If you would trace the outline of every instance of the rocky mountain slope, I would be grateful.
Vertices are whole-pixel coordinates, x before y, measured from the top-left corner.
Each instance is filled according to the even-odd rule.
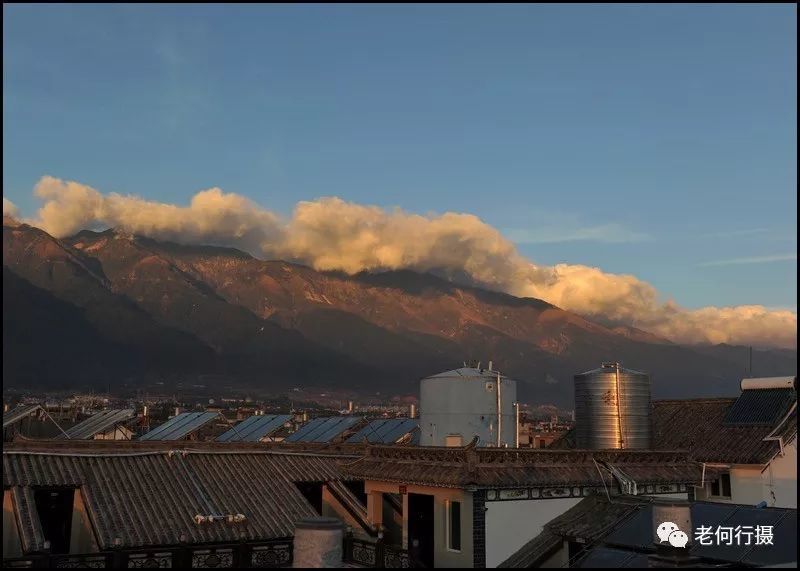
[[[4,226],[4,357],[13,351],[15,358],[4,369],[4,382],[93,384],[102,379],[190,378],[211,373],[234,384],[278,389],[299,384],[404,394],[415,393],[419,377],[459,365],[469,359],[493,360],[498,368],[521,381],[521,399],[568,405],[572,398],[571,375],[608,359],[651,372],[656,396],[731,394],[746,371],[748,357],[746,348],[718,347],[691,348],[679,346],[634,328],[606,327],[536,299],[525,299],[456,284],[434,276],[406,271],[351,276],[322,272],[282,261],[261,261],[235,249],[165,243],[113,231],[80,233],[66,240],[56,240],[41,230],[24,225]],[[795,374],[796,351],[756,351],[759,374]],[[37,358],[54,365],[33,368]],[[50,312],[34,309],[43,304],[54,307]],[[7,283],[14,293],[5,295]]]

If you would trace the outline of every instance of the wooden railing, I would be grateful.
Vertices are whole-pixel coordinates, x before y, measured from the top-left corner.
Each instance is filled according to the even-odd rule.
[[[3,568],[96,568],[101,569],[144,568],[272,568],[289,566],[292,561],[292,539],[264,542],[206,546],[199,546],[145,550],[114,550],[100,553],[65,555],[43,553],[11,558],[3,558]]]

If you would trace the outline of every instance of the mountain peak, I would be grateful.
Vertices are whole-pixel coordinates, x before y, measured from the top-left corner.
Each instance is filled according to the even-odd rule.
[[[662,397],[725,394],[725,382],[734,391],[742,372],[739,353],[722,347],[697,350],[667,343],[634,328],[613,329],[538,300],[493,292],[436,275],[406,270],[350,275],[339,272],[322,272],[288,262],[260,260],[231,247],[182,245],[134,235],[123,230],[85,231],[58,241],[40,229],[4,231],[4,263],[12,272],[63,301],[86,309],[81,328],[94,327],[119,343],[121,353],[142,354],[138,348],[147,348],[149,370],[139,372],[135,382],[145,382],[146,377],[184,368],[187,375],[212,373],[225,376],[228,384],[276,389],[291,384],[323,383],[329,388],[414,394],[421,378],[449,369],[467,359],[492,360],[505,374],[520,381],[520,398],[567,405],[573,395],[571,382],[552,383],[608,360],[623,361],[627,367],[651,372],[661,385],[654,392]],[[793,373],[796,353],[757,354],[758,369],[765,376]],[[172,359],[155,350],[177,342],[184,343],[186,358]],[[58,344],[32,352],[30,362],[59,350]],[[25,374],[26,364],[5,379],[11,382]],[[61,378],[80,378],[77,371],[65,371]]]

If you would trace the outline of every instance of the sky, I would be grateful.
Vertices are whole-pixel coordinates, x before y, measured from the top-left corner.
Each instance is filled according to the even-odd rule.
[[[416,213],[473,213],[515,242],[523,254],[541,265],[569,262],[637,276],[686,308],[751,304],[797,310],[796,9],[794,5],[621,6],[555,5],[337,5],[229,6],[217,5],[3,5],[3,194],[28,217],[40,206],[32,190],[44,175],[150,200],[186,205],[198,191],[215,186],[247,197],[265,208],[289,216],[298,201],[329,197]]]

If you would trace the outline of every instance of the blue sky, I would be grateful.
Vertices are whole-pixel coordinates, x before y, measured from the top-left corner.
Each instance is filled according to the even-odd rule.
[[[246,6],[4,5],[3,193],[28,216],[38,207],[30,191],[43,174],[79,181],[105,192],[135,193],[148,199],[185,204],[196,191],[213,186],[246,195],[263,206],[288,214],[296,201],[334,195],[347,200],[426,213],[452,210],[475,213],[516,241],[522,252],[538,263],[583,263],[645,279],[686,307],[758,303],[773,307],[796,308],[796,9],[795,5],[665,6]]]

